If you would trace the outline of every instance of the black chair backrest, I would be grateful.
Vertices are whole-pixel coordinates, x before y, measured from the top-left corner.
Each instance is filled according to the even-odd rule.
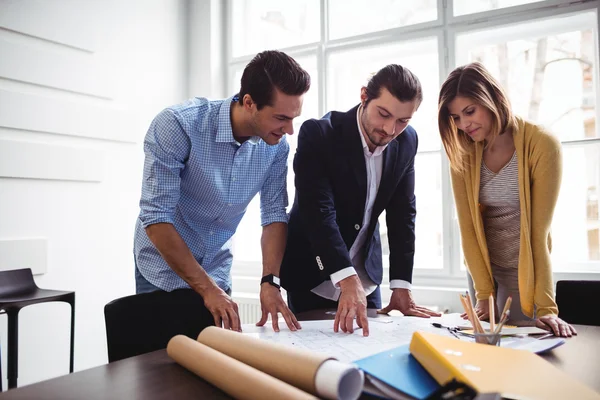
[[[559,317],[569,323],[578,324],[600,326],[600,281],[575,281],[563,280],[557,282],[556,289],[556,300],[559,311]]]
[[[0,271],[0,296],[6,296],[31,292],[38,289],[34,281],[32,271],[29,267],[25,269],[20,269],[4,271]]]
[[[179,289],[172,292],[159,291],[134,295],[121,298],[108,303],[104,308],[109,362],[115,361],[130,357],[165,348],[169,340],[174,336],[180,334],[196,339],[199,333],[206,327],[214,324],[214,319],[210,313],[205,307],[201,296],[191,289]]]

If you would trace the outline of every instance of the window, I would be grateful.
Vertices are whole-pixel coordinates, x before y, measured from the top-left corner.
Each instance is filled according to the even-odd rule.
[[[232,0],[231,7],[232,57],[248,55],[269,49],[296,46],[319,41],[320,13],[320,5],[318,0],[296,0],[292,2],[284,2],[276,0]]]
[[[487,11],[500,9],[515,6],[526,4],[535,3],[541,0],[454,0],[454,15],[461,16],[459,15],[472,14]]]
[[[336,39],[394,28],[437,20],[437,0],[380,0],[372,2],[367,2],[363,0],[329,0],[329,39]]]
[[[436,132],[437,98],[428,94],[435,93],[439,85],[438,43],[437,37],[411,41],[399,41],[393,44],[375,45],[334,52],[328,58],[327,90],[326,94],[328,110],[347,110],[357,105],[359,101],[360,88],[366,84],[370,76],[387,64],[397,63],[407,67],[418,74],[425,94],[423,102],[411,121],[411,125],[416,128],[419,135],[419,149],[420,153],[415,161],[416,187],[418,214],[416,225],[417,237],[415,262],[416,268],[434,269],[442,269],[442,207],[441,182],[440,139]],[[384,213],[380,218],[380,229],[382,237],[383,253],[386,263],[389,252],[387,240],[387,232]]]
[[[477,31],[457,35],[457,59],[460,64],[471,61],[480,61],[486,65],[506,89],[517,114],[545,126],[563,142],[563,176],[560,194],[553,221],[553,261],[555,270],[572,270],[576,264],[578,270],[598,269],[598,229],[600,225],[597,212],[600,169],[600,143],[598,139],[596,99],[596,61],[598,54],[594,35],[597,24],[597,12],[585,12],[542,19]]]
[[[598,270],[600,243],[598,233],[600,226],[600,220],[598,214],[598,189],[600,182],[600,141],[595,143],[585,144],[568,143],[563,145],[563,177],[561,189],[552,228],[553,240],[553,261],[557,270],[570,270],[575,263],[578,270]]]
[[[288,168],[287,183],[289,202],[288,212],[293,202],[295,190],[294,183],[293,167],[292,165],[297,143],[297,134],[301,125],[306,119],[313,118],[318,118],[318,88],[319,86],[317,68],[316,57],[312,56],[294,58],[311,76],[311,88],[304,97],[301,117],[300,116],[294,120],[294,134],[287,135],[286,139],[290,146],[290,155],[288,159]],[[259,210],[260,206],[259,195],[248,205],[248,211],[242,220],[236,232],[233,244],[233,250],[236,261],[249,262],[261,262],[262,256],[260,245],[260,230],[257,234],[257,229],[261,223]],[[235,85],[232,84],[229,92],[232,93],[239,89],[239,84],[246,62],[234,65],[233,73]],[[237,238],[244,238],[244,240],[237,240]]]
[[[345,111],[358,104],[360,89],[372,73],[389,63],[400,63],[415,72],[423,85],[424,101],[411,123],[419,135],[419,152],[415,160],[417,204],[415,274],[419,283],[464,286],[464,270],[446,156],[441,146],[437,125],[437,99],[440,85],[454,67],[475,60],[483,62],[507,89],[516,113],[546,126],[563,141],[564,162],[562,187],[553,222],[553,257],[556,270],[600,272],[600,221],[598,214],[600,183],[600,128],[596,122],[600,110],[596,107],[598,87],[598,3],[585,1],[580,4],[566,4],[557,0],[383,0],[370,4],[357,0],[300,0],[292,3],[261,0],[229,0],[229,92],[234,93],[238,89],[241,72],[248,61],[259,51],[276,47],[292,56],[309,71],[314,82],[305,99],[302,116],[296,124],[296,132],[304,119],[318,118],[330,110]],[[251,204],[234,241],[235,261],[245,261],[254,268],[260,268],[261,255],[259,243],[260,218],[257,199]],[[292,163],[296,140],[294,135],[288,138],[291,147],[288,180],[290,206],[294,195]],[[382,214],[380,222],[384,253],[388,253],[385,218]]]

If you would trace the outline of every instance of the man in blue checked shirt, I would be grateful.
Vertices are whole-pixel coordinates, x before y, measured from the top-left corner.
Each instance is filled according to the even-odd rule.
[[[287,228],[286,207],[288,203],[286,188],[287,163],[289,147],[284,135],[293,133],[292,120],[301,114],[303,96],[310,88],[310,76],[290,57],[279,51],[265,51],[255,56],[244,70],[239,94],[224,100],[193,99],[166,109],[157,115],[151,124],[144,141],[145,158],[139,218],[136,225],[134,245],[136,288],[137,293],[191,288],[201,295],[217,326],[239,331],[241,327],[237,306],[231,297],[231,239],[252,198],[260,192],[262,231],[263,275],[260,294],[262,318],[256,325],[264,325],[271,314],[275,332],[279,330],[277,316],[280,312],[291,330],[299,329],[300,325],[283,300],[279,290],[279,270],[286,244]]]

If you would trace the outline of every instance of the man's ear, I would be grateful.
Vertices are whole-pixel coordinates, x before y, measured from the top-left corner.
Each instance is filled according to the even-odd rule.
[[[253,107],[255,108],[256,107],[256,103],[254,102],[252,98],[249,94],[245,94],[243,98],[243,103],[244,109],[251,112]]]
[[[360,100],[361,98],[361,105],[364,106],[368,98],[367,92],[367,88],[363,86],[361,89]]]

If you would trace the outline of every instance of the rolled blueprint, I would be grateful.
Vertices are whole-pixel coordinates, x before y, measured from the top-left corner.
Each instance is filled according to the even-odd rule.
[[[199,342],[233,358],[305,391],[326,399],[356,400],[361,394],[364,381],[363,373],[355,365],[340,362],[328,356],[307,350],[270,342],[251,337],[241,333],[214,327],[208,327],[203,330],[198,337]]]
[[[170,340],[167,346],[167,353],[179,364],[230,395],[237,399],[246,400],[285,399],[301,400],[316,399],[314,396],[239,361],[183,335],[177,335]]]

